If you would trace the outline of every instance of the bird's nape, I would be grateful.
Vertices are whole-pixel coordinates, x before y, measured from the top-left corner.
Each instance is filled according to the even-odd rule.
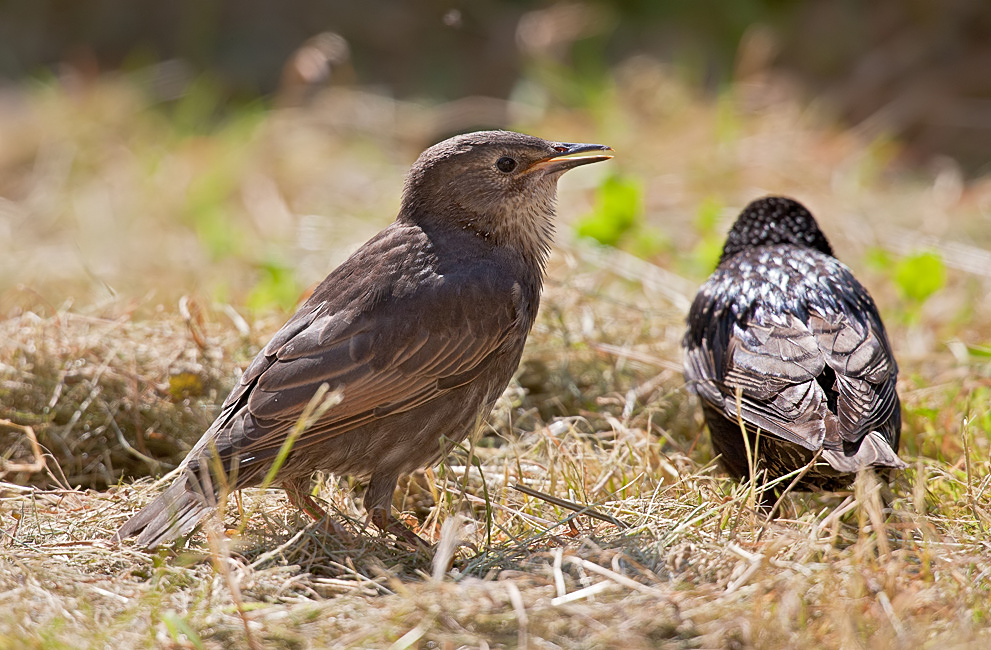
[[[833,256],[833,250],[816,220],[808,209],[796,200],[779,196],[768,196],[751,201],[741,212],[728,233],[719,262],[720,264],[740,252],[760,246],[789,244],[814,249],[826,255]]]

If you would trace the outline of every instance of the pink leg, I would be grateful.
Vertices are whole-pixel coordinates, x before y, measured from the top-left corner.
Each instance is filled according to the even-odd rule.
[[[431,545],[407,527],[393,517],[391,513],[392,501],[397,482],[397,476],[389,474],[373,474],[365,492],[364,503],[370,521],[382,531],[394,535],[414,548],[430,549]]]
[[[369,518],[374,525],[382,531],[394,535],[399,539],[409,544],[414,548],[419,548],[425,550],[429,549],[433,546],[403,524],[393,517],[389,511],[383,508],[375,508],[369,513]]]
[[[286,493],[290,503],[315,521],[320,522],[326,532],[343,540],[351,541],[354,539],[350,532],[332,518],[310,495],[307,490],[309,486],[309,477],[299,478],[283,481],[282,486]]]

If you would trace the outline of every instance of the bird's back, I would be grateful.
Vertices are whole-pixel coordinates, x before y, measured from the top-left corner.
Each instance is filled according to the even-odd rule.
[[[282,475],[312,473],[315,469],[367,476],[373,469],[374,446],[397,428],[418,427],[409,414],[426,403],[436,410],[440,402],[456,394],[464,413],[451,422],[465,431],[481,409],[498,398],[516,367],[539,301],[539,277],[529,276],[512,258],[467,234],[447,233],[441,238],[415,225],[396,223],[383,231],[323,281],[306,302],[250,364],[222,408],[222,413],[190,454],[192,464],[199,465],[216,450],[229,472],[232,458],[239,458],[237,488],[256,484],[320,383],[341,391],[343,399],[296,441],[301,450],[316,445],[322,453],[295,454],[288,460]],[[350,279],[359,273],[370,281],[355,283]]]
[[[715,447],[729,471],[741,479],[749,473],[738,413],[753,437],[757,429],[765,436],[756,447],[772,478],[802,468],[820,449],[827,464],[808,473],[805,487],[824,489],[838,485],[831,479],[867,466],[903,467],[896,455],[900,429],[900,409],[895,387],[897,367],[874,300],[848,269],[829,254],[789,243],[748,248],[724,260],[698,293],[690,311],[684,345],[686,350],[685,371],[690,387],[700,396]]]

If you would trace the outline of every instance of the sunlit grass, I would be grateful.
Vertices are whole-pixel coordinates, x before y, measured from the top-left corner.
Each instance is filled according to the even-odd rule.
[[[0,475],[0,632],[0,647],[244,647],[248,635],[264,647],[467,645],[541,645],[604,647],[976,646],[987,642],[991,577],[987,541],[991,518],[991,368],[986,351],[991,338],[991,229],[986,228],[991,182],[900,168],[897,145],[885,139],[865,142],[773,85],[738,85],[714,99],[696,96],[662,67],[638,59],[617,70],[615,85],[595,92],[595,109],[514,106],[518,129],[561,140],[604,142],[617,149],[610,169],[584,169],[561,182],[559,233],[543,304],[520,371],[494,412],[470,463],[466,449],[402,483],[394,505],[428,537],[461,537],[450,571],[367,530],[358,549],[326,536],[287,505],[282,492],[249,490],[227,509],[225,525],[248,531],[208,550],[199,535],[189,551],[152,556],[99,543],[158,491],[129,477],[170,469],[198,437],[239,372],[310,286],[395,215],[404,172],[421,149],[444,135],[436,125],[443,108],[404,104],[357,90],[331,90],[305,109],[220,108],[200,86],[177,104],[154,104],[125,77],[69,88],[52,83],[15,91],[19,101],[0,108],[0,228],[10,245],[0,262],[0,418],[31,426],[50,453],[50,475]],[[774,523],[748,507],[751,489],[722,477],[680,375],[680,344],[688,302],[714,262],[730,220],[747,200],[771,192],[791,195],[811,207],[837,252],[871,290],[885,318],[898,359],[905,420],[902,451],[910,466],[887,488],[865,475],[848,494],[788,497]],[[314,489],[343,523],[361,532],[360,485],[323,476]],[[619,518],[631,527],[623,530],[511,489],[516,482]],[[598,247],[577,234],[606,227],[605,213],[630,216],[628,227],[606,233],[619,248]],[[29,460],[32,450],[20,430],[1,430],[7,460]],[[62,487],[40,490],[22,487],[28,481]]]

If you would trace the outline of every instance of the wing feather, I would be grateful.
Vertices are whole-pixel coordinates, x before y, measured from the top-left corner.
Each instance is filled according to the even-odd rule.
[[[730,420],[738,419],[736,390],[742,391],[740,402],[742,418],[765,432],[814,450],[821,448],[833,426],[842,440],[859,444],[872,430],[887,433],[899,407],[895,386],[897,370],[884,328],[872,299],[846,268],[836,262],[832,272],[809,280],[819,285],[792,289],[798,300],[781,302],[781,309],[775,311],[760,302],[766,295],[751,296],[752,304],[730,303],[724,296],[729,292],[719,284],[727,282],[718,270],[697,296],[689,317],[689,330],[685,338],[685,374],[690,386],[701,398]],[[836,376],[834,386],[820,385],[828,366]],[[828,390],[836,391],[835,416],[830,412]],[[897,446],[897,432],[890,444]]]
[[[246,477],[275,454],[321,384],[342,392],[342,401],[331,408],[296,441],[294,448],[303,448],[394,413],[420,406],[478,375],[513,337],[522,309],[509,273],[477,263],[446,274],[424,271],[415,283],[402,276],[404,248],[394,243],[388,254],[396,258],[381,269],[367,269],[369,274],[394,272],[395,280],[379,277],[374,281],[385,286],[353,295],[334,296],[335,276],[329,277],[254,359],[223,406],[221,415],[196,446],[201,450],[214,446],[226,465],[239,458],[239,471]]]

